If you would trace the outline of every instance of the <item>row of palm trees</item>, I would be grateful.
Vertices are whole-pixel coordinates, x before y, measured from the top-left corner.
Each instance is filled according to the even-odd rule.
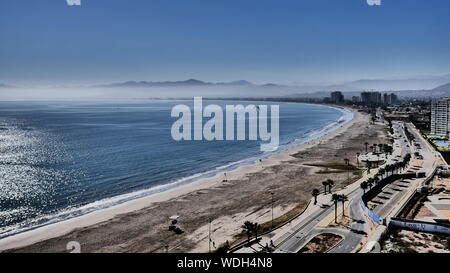
[[[378,173],[372,178],[369,178],[360,185],[363,190],[365,195],[367,189],[372,189],[372,187],[378,184],[378,182],[385,178],[389,177],[389,176],[399,172],[400,171],[407,167],[411,159],[411,155],[410,154],[406,154],[402,161],[394,163],[395,164],[389,164],[379,169]]]
[[[344,194],[333,194],[332,197],[332,201],[334,202],[335,206],[335,221],[337,224],[337,206],[338,202],[342,202],[343,211],[342,215],[345,216],[344,205],[347,200],[348,202],[348,197]],[[334,185],[335,184],[333,180],[329,179],[326,180],[321,183],[324,185],[324,193],[327,194],[327,192],[332,193],[331,189]],[[312,195],[314,198],[314,205],[318,204],[317,203],[317,197],[321,194],[320,190],[316,189],[312,189]]]
[[[395,173],[398,173],[399,170],[403,170],[409,163],[411,159],[411,155],[407,154],[401,162],[397,162],[393,164],[389,164],[380,169],[376,175],[372,179],[372,177],[361,183],[361,187],[365,193],[367,189],[372,189],[372,187],[376,185],[383,179]],[[344,206],[346,201],[348,201],[348,197],[343,194],[332,194],[332,200],[335,206],[335,223],[337,223],[337,206],[339,202],[342,202],[342,216],[345,216],[345,211]],[[327,192],[332,193],[331,190],[335,183],[332,179],[328,179],[322,182],[322,184],[324,187],[324,194],[327,194]],[[317,198],[320,194],[320,190],[316,189],[313,189],[312,194],[314,198],[314,204],[317,205]],[[377,144],[380,149],[384,147],[384,144]],[[349,160],[345,160],[348,166]],[[366,149],[368,144],[366,141]]]
[[[334,202],[335,208],[335,223],[337,223],[337,210],[338,202],[341,202],[342,204],[342,216],[345,216],[345,202],[349,200],[347,196],[344,194],[333,194],[332,197],[332,201]]]
[[[331,192],[332,194],[331,189],[334,187],[335,183],[333,180],[329,179],[328,179],[324,181],[323,180],[322,184],[324,187],[324,194],[327,194],[327,189],[328,187],[328,191],[331,195]]]
[[[342,216],[345,216],[345,211],[344,206],[345,202],[349,200],[347,196],[344,194],[333,194],[332,197],[332,201],[334,202],[335,208],[335,221],[337,224],[337,206],[338,202],[342,202],[342,207],[343,209]],[[317,196],[320,195],[320,191],[317,189],[313,189],[312,194],[314,196],[315,200],[314,204],[317,204]],[[326,182],[325,180],[323,183]],[[331,191],[330,192],[331,194]]]
[[[322,184],[324,187],[324,194],[327,194],[327,192],[332,193],[331,190],[334,187],[335,183],[333,180],[329,179],[326,180],[322,182]],[[314,205],[318,204],[317,203],[317,198],[321,193],[319,189],[313,189],[312,191],[312,195],[314,198]]]
[[[376,175],[375,177],[371,178],[369,178],[365,181],[360,184],[362,185],[360,185],[364,192],[365,195],[367,188],[372,189],[373,186],[377,185],[380,180]]]

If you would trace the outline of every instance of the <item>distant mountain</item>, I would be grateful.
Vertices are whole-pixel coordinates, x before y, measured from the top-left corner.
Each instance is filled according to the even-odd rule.
[[[0,83],[0,88],[11,88],[14,87],[3,83]]]
[[[400,78],[372,79],[361,79],[353,81],[344,82],[339,84],[321,85],[310,85],[299,83],[295,84],[297,88],[298,92],[321,92],[319,91],[327,92],[331,91],[358,92],[364,90],[389,91],[418,90],[430,90],[437,86],[444,85],[450,82],[450,74],[445,75],[435,76],[419,76]]]
[[[153,87],[172,87],[193,86],[250,86],[254,84],[244,80],[233,81],[231,82],[220,82],[216,83],[206,82],[200,80],[194,79],[189,79],[184,81],[161,81],[163,82],[158,81],[154,82],[155,81],[129,81],[117,83],[108,84],[92,86],[95,87]]]
[[[239,80],[227,82],[208,82],[195,79],[176,81],[128,81],[96,85],[74,86],[55,86],[44,89],[58,90],[58,97],[64,89],[70,97],[79,93],[72,90],[77,89],[80,93],[85,92],[86,96],[108,96],[118,98],[127,97],[150,97],[173,98],[191,96],[216,97],[280,97],[287,96],[291,97],[316,98],[329,96],[331,91],[343,91],[345,97],[349,99],[353,96],[367,90],[374,90],[382,92],[393,92],[402,97],[419,98],[429,98],[450,97],[450,74],[442,76],[419,76],[407,78],[371,79],[363,79],[333,84],[307,84],[300,82],[285,85],[273,83],[256,84],[245,80]],[[15,87],[0,83],[0,88],[3,89]],[[436,81],[438,84],[430,85]]]
[[[417,90],[430,89],[436,86],[442,85],[450,82],[450,73],[449,75],[435,76],[420,76],[405,78],[378,79],[362,79],[350,82],[344,84],[350,87],[359,89],[390,90]]]
[[[249,86],[254,85],[254,84],[248,81],[244,80],[237,80],[239,81],[225,82],[215,83],[215,85],[224,85],[237,86],[235,85],[242,86]]]
[[[435,88],[430,91],[449,91],[450,93],[450,83],[449,83],[442,85]]]
[[[273,83],[257,84],[244,80],[239,80],[227,82],[207,82],[196,79],[192,79],[177,81],[128,81],[105,84],[86,86],[73,86],[79,88],[87,87],[88,88],[143,88],[166,87],[174,87],[180,89],[179,87],[241,87],[249,89],[252,88],[259,88],[265,92],[272,90],[278,93],[292,92],[297,93],[329,92],[333,91],[354,92],[359,92],[365,90],[390,91],[415,90],[430,90],[435,87],[450,83],[450,74],[437,76],[418,76],[403,78],[369,79],[361,79],[357,80],[332,84],[307,84],[303,82],[297,82],[290,84],[277,84]]]

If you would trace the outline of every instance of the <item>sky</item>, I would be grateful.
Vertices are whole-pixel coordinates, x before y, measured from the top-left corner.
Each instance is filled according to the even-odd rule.
[[[333,83],[353,80],[420,76],[450,74],[450,0],[382,0],[381,6],[370,6],[363,0],[81,0],[81,6],[68,6],[65,0],[0,0],[0,83],[34,86],[91,84],[138,80],[154,81],[196,79],[215,82],[245,79],[257,83]]]

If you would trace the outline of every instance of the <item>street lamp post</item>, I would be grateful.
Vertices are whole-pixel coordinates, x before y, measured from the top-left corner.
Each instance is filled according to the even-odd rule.
[[[274,209],[273,204],[274,206],[274,201],[273,196],[274,198],[274,193],[272,192],[270,192],[271,196],[271,204],[272,214],[271,227],[272,231],[274,227]]]
[[[208,238],[210,239],[208,239],[209,243],[209,253],[211,253],[211,219],[209,219],[209,234]]]

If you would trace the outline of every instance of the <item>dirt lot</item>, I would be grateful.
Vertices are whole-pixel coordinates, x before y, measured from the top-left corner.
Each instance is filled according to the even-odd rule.
[[[300,249],[298,253],[323,253],[330,249],[338,243],[343,239],[341,236],[334,234],[327,233],[323,233],[318,235],[313,238],[301,249]]]
[[[381,243],[382,247],[382,253],[450,253],[450,237],[444,236],[440,236],[427,233],[420,232],[416,232],[404,230],[392,230],[384,239]]]

